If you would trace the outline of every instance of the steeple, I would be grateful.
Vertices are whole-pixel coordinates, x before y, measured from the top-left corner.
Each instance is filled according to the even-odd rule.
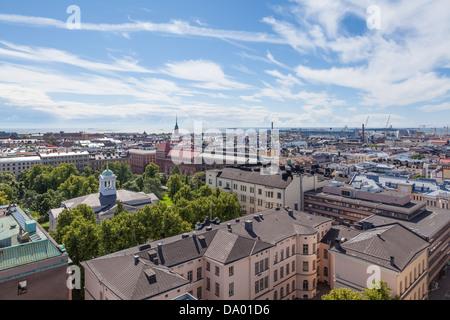
[[[107,167],[105,171],[100,175],[99,180],[99,193],[104,196],[109,196],[116,195],[116,180],[117,178],[115,174],[109,169],[109,165],[107,165]]]
[[[179,130],[178,124],[177,121],[177,114],[176,117],[176,121],[175,130]]]

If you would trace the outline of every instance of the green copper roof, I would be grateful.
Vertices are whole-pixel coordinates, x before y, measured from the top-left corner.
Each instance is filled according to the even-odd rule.
[[[108,167],[104,172],[103,170],[102,176],[113,176],[114,174]]]
[[[23,265],[43,260],[61,255],[58,249],[47,239],[38,241],[27,243],[1,249],[0,250],[0,271],[3,270]]]

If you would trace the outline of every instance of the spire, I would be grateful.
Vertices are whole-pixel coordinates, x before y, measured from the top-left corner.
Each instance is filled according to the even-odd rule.
[[[175,130],[178,130],[179,129],[177,121],[177,114],[176,117],[176,121]]]

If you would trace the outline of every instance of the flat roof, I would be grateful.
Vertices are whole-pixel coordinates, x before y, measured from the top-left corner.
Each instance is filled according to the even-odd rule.
[[[438,233],[444,227],[448,228],[448,224],[450,223],[450,215],[448,210],[435,208],[431,207],[426,207],[425,211],[419,215],[410,220],[406,221],[384,216],[373,215],[362,220],[373,223],[375,227],[388,225],[398,223],[420,235],[428,239],[432,239],[434,234]]]

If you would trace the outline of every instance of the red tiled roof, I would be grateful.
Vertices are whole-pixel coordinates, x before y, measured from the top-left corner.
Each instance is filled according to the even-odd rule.
[[[165,142],[161,144],[157,150],[159,152],[169,152],[171,149],[170,144],[166,142]]]

